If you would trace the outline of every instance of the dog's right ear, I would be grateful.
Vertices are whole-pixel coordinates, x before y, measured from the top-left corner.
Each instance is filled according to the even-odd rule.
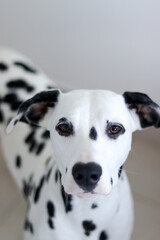
[[[25,122],[33,125],[47,127],[48,119],[49,116],[55,106],[58,102],[59,96],[61,92],[59,91],[61,90],[50,90],[48,91],[44,91],[37,94],[35,96],[28,100],[23,103],[20,106],[17,116],[14,117],[8,125],[6,130],[7,134],[11,133],[14,127],[17,123],[19,121]]]
[[[134,124],[133,122],[134,129],[132,130],[140,130],[149,127],[153,126],[156,128],[160,128],[160,106],[151,99],[150,97],[143,93],[135,92],[125,92],[123,95],[124,98],[132,117]]]

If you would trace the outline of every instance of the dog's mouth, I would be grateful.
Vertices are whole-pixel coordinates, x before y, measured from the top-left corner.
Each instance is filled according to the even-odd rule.
[[[97,194],[93,192],[83,192],[81,193],[77,193],[76,196],[80,198],[88,199],[92,199],[97,197]]]
[[[70,195],[76,196],[80,198],[87,199],[93,199],[99,196],[105,196],[109,194],[110,193],[110,189],[109,191],[106,191],[106,189],[95,189],[90,191],[77,189],[66,189],[66,193]]]
[[[102,192],[82,192],[78,193],[72,193],[72,195],[74,195],[80,198],[87,199],[94,199],[98,197],[99,196],[107,196],[111,193],[110,192],[106,193]]]
[[[66,191],[67,194],[70,195],[77,196],[77,197],[86,199],[89,198],[87,199],[95,198],[100,194],[93,192],[95,191],[90,191],[76,192],[70,192]]]

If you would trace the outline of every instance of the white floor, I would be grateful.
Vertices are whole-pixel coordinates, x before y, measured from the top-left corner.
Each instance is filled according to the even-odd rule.
[[[160,240],[160,141],[158,141],[158,137],[160,140],[160,131],[152,129],[143,132],[139,132],[134,135],[132,150],[126,165],[125,164],[125,169],[127,170],[131,185],[133,193],[135,204],[135,216],[136,214],[135,228],[132,240]],[[17,190],[15,185],[12,180],[6,168],[3,160],[0,154],[0,240],[22,240],[22,229],[25,210],[26,205],[22,197]]]

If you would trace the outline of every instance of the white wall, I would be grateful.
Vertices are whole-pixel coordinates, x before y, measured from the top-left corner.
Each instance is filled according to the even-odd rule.
[[[13,47],[23,52],[31,58],[52,77],[56,77],[60,81],[61,85],[84,88],[105,88],[120,92],[127,90],[133,90],[145,92],[160,103],[160,4],[160,0],[75,0],[0,0],[0,44]]]

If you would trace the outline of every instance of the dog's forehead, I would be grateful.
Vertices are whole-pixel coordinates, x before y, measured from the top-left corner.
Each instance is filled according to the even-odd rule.
[[[68,105],[72,104],[72,106],[76,105],[77,107],[77,104],[81,106],[87,104],[88,104],[91,106],[97,104],[98,107],[101,103],[102,104],[106,105],[111,103],[113,104],[117,102],[121,99],[122,102],[122,96],[113,92],[105,90],[73,90],[62,95],[61,101],[64,103],[65,101]]]
[[[58,103],[59,107],[59,111],[62,112],[63,110],[63,114],[67,116],[68,115],[78,115],[85,116],[82,114],[88,115],[86,114],[96,115],[98,114],[103,115],[101,114],[116,116],[117,116],[119,112],[121,116],[125,115],[126,113],[126,107],[123,96],[110,91],[104,90],[75,90],[62,94],[61,96]]]

